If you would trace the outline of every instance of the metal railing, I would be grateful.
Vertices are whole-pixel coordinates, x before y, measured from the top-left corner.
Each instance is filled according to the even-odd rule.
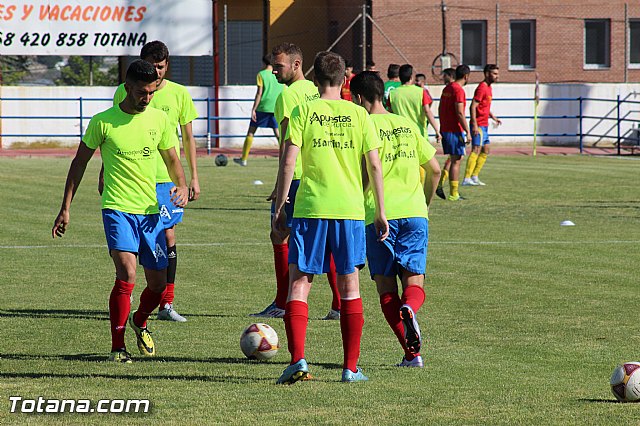
[[[640,101],[632,101],[617,95],[616,99],[582,97],[572,98],[541,98],[540,102],[548,105],[561,102],[566,104],[563,109],[569,111],[578,109],[575,114],[538,114],[537,119],[542,121],[557,120],[572,120],[572,124],[564,127],[568,129],[577,129],[573,132],[537,132],[536,137],[575,138],[579,143],[580,153],[584,152],[584,140],[588,137],[614,140],[619,156],[625,140],[630,145],[640,147],[640,119],[631,118],[631,113],[637,113],[640,117],[640,111],[628,111],[623,115],[620,108],[624,105],[640,105]],[[92,117],[84,114],[90,102],[112,102],[111,98],[91,98],[87,97],[67,98],[51,98],[37,97],[31,98],[6,97],[0,98],[0,102],[77,102],[77,114],[73,115],[0,115],[0,120],[58,120],[77,121],[79,131],[72,133],[3,133],[0,128],[0,137],[15,138],[19,137],[32,138],[81,138],[85,122]],[[206,115],[195,120],[206,121],[205,132],[194,134],[197,139],[206,139],[208,151],[212,148],[211,142],[215,140],[215,146],[219,147],[219,140],[226,138],[244,138],[246,134],[226,134],[214,132],[216,121],[249,120],[248,116],[212,116],[212,105],[216,98],[194,98],[195,105],[205,103]],[[614,104],[604,116],[593,116],[585,114],[585,102],[596,102]],[[531,132],[510,133],[497,131],[492,135],[502,137],[531,138],[535,135]],[[596,133],[597,124],[585,129],[586,120],[595,120],[599,124],[610,122],[614,123],[603,133]],[[622,135],[623,123],[633,123],[638,126],[633,139]],[[494,104],[504,102],[526,102],[531,104],[533,110],[533,98],[499,98],[493,100]],[[534,120],[534,115],[501,115],[501,121],[517,120]],[[254,98],[220,98],[217,102],[253,102]],[[255,135],[255,137],[270,138],[270,135]],[[433,100],[439,101],[438,97]]]

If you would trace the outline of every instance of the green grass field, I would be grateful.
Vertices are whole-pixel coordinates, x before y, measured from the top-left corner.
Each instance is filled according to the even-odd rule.
[[[410,424],[640,424],[640,404],[615,404],[607,382],[614,366],[623,361],[640,360],[640,336],[637,305],[640,232],[639,159],[519,156],[490,158],[482,175],[486,188],[461,188],[468,201],[453,203],[435,199],[431,209],[426,304],[418,315],[427,344],[424,370],[395,368],[403,355],[379,308],[377,293],[365,270],[361,275],[365,322],[360,363],[371,382],[347,385],[340,383],[342,352],[338,321],[319,321],[329,308],[330,294],[325,277],[317,277],[311,296],[307,356],[315,381],[276,387],[275,381],[289,361],[282,320],[267,320],[280,334],[282,350],[270,363],[245,361],[239,347],[239,335],[252,320],[246,315],[262,309],[272,300],[275,286],[269,233],[269,205],[265,200],[272,187],[276,171],[276,159],[251,159],[249,167],[214,167],[213,158],[200,158],[201,199],[189,205],[185,222],[177,229],[179,260],[175,307],[190,320],[184,324],[150,321],[158,347],[157,359],[136,358],[130,366],[105,363],[110,346],[107,306],[114,270],[105,248],[96,183],[100,161],[93,159],[71,209],[71,221],[64,239],[51,239],[51,226],[58,211],[70,158],[0,159],[0,194],[3,201],[0,232],[0,424]],[[32,399],[150,399],[153,408],[149,414],[10,414],[9,395]],[[127,345],[136,355],[134,333],[127,331]],[[145,282],[140,268],[134,306]],[[562,220],[572,220],[576,227],[560,227]]]

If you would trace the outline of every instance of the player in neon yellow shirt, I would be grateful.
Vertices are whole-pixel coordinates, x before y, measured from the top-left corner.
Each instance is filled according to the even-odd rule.
[[[365,256],[364,213],[364,196],[362,190],[362,161],[364,156],[374,193],[375,203],[374,222],[380,241],[388,236],[388,224],[385,218],[381,169],[378,153],[380,142],[366,110],[354,104],[340,99],[340,91],[345,79],[345,61],[333,52],[320,52],[314,61],[315,81],[321,94],[320,99],[299,105],[292,113],[278,176],[278,188],[273,225],[274,233],[285,236],[289,231],[285,206],[298,155],[302,158],[302,177],[299,190],[300,195],[294,209],[289,257],[290,277],[289,293],[284,320],[291,362],[276,383],[290,384],[307,377],[309,371],[304,352],[308,318],[308,296],[314,275],[328,271],[331,254],[335,260],[342,306],[340,320],[344,354],[342,382],[364,381],[368,379],[357,366],[363,322],[363,307],[359,289],[358,270],[364,266]]]
[[[162,111],[148,107],[156,91],[158,74],[152,64],[142,60],[136,60],[128,67],[125,85],[126,97],[120,104],[93,116],[69,169],[61,208],[52,228],[53,237],[62,237],[69,222],[70,205],[93,153],[99,146],[104,166],[104,190],[102,194],[102,214],[107,244],[116,270],[116,278],[109,302],[109,312],[112,338],[111,361],[129,363],[131,359],[124,342],[124,336],[127,320],[136,333],[138,348],[143,356],[154,356],[156,352],[155,344],[145,325],[149,315],[159,304],[166,286],[167,248],[155,194],[156,158],[161,157],[176,185],[171,192],[171,201],[177,206],[186,206],[189,196],[182,166],[174,148],[168,119]],[[136,256],[144,267],[147,286],[142,293],[138,310],[130,315],[130,299],[136,276]]]
[[[281,140],[286,134],[290,117],[293,110],[297,106],[321,97],[314,83],[305,79],[302,68],[302,52],[299,47],[291,43],[283,43],[274,47],[272,51],[274,72],[278,81],[288,86],[278,97],[275,104],[274,113],[281,130]],[[271,231],[270,236],[274,253],[274,262],[276,277],[276,296],[273,302],[262,311],[251,315],[255,317],[283,317],[289,288],[289,269],[288,265],[289,251],[289,235],[280,237]],[[337,278],[333,261],[327,275],[333,296],[331,308],[323,320],[337,320],[340,316],[340,299],[337,286]],[[298,159],[288,195],[289,202],[286,207],[289,219],[288,225],[290,228],[297,191],[302,173],[301,161]],[[272,216],[275,210],[275,196],[278,183],[277,181],[274,189],[268,200],[272,201]],[[282,157],[284,145],[280,140],[280,160]]]
[[[253,141],[256,130],[261,127],[263,128],[268,127],[272,129],[277,140],[279,140],[278,124],[274,115],[275,103],[280,94],[286,86],[279,83],[273,73],[272,60],[272,55],[268,54],[263,56],[264,69],[257,74],[257,89],[251,113],[251,119],[249,128],[243,145],[243,149],[241,158],[234,158],[234,162],[242,166],[246,166],[248,157]]]
[[[181,85],[164,78],[169,67],[169,51],[165,44],[160,41],[153,41],[144,45],[141,51],[140,58],[153,64],[159,76],[157,90],[150,104],[151,107],[162,110],[167,114],[172,131],[172,142],[176,150],[178,157],[180,157],[180,142],[177,127],[181,128],[183,145],[190,171],[191,179],[189,185],[191,202],[199,198],[200,190],[197,169],[195,140],[193,134],[192,123],[198,116],[192,99],[186,88]],[[169,320],[179,322],[187,322],[186,318],[178,314],[173,307],[176,271],[178,258],[176,246],[175,226],[182,221],[184,212],[183,208],[171,205],[169,194],[174,185],[163,162],[160,157],[157,162],[157,172],[156,189],[161,218],[164,225],[167,242],[169,261],[169,265],[167,269],[167,287],[161,303],[157,318],[163,320]],[[126,96],[124,85],[120,85],[114,95],[114,105],[120,103]]]
[[[424,302],[425,294],[423,289],[426,264],[428,233],[428,208],[436,189],[440,173],[439,165],[435,155],[436,150],[421,135],[417,127],[407,118],[387,112],[382,103],[384,92],[383,80],[375,73],[364,72],[355,77],[352,83],[352,90],[354,102],[364,107],[370,114],[382,142],[380,153],[384,186],[384,199],[390,231],[389,237],[381,242],[376,241],[376,233],[373,225],[375,208],[373,191],[368,187],[365,192],[367,255],[371,275],[376,283],[384,316],[397,337],[405,353],[399,367],[424,367],[420,353],[421,337],[416,315]],[[423,186],[420,177],[420,166],[425,170],[426,178]],[[402,299],[398,293],[397,276],[402,281]]]

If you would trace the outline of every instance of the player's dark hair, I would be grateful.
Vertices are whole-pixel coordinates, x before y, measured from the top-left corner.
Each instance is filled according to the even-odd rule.
[[[141,59],[137,59],[132,62],[129,66],[126,73],[126,82],[130,84],[134,84],[139,82],[150,83],[154,82],[158,79],[158,75],[155,67],[151,63]]]
[[[366,68],[376,67],[374,66],[376,65],[375,62],[372,60],[367,60],[366,63]]]
[[[459,80],[463,78],[467,75],[470,74],[470,70],[469,66],[465,64],[461,64],[456,67],[455,72],[455,80]]]
[[[454,68],[447,68],[443,70],[442,73],[443,76],[447,76],[451,79],[455,79],[456,72]]]
[[[291,60],[293,60],[298,57],[302,63],[303,59],[303,55],[301,49],[296,45],[292,43],[287,42],[283,42],[273,48],[271,53],[274,57],[280,54],[284,54],[290,57]]]
[[[151,58],[155,64],[156,63],[169,59],[169,51],[166,45],[160,41],[157,40],[146,43],[142,48],[140,54],[140,58],[143,59]]]
[[[495,64],[487,64],[484,68],[483,72],[486,74],[487,73],[489,73],[494,70],[499,70],[499,67]]]
[[[272,65],[272,56],[269,52],[268,54],[266,54],[262,57],[262,61],[265,66]]]
[[[387,77],[390,79],[397,78],[399,77],[399,73],[400,65],[398,64],[389,64],[387,72]]]
[[[426,75],[422,73],[418,73],[418,75],[417,73],[415,77],[416,79],[416,80],[420,78],[422,78],[426,80]]]
[[[351,60],[345,59],[345,68],[353,68],[353,64]]]
[[[411,80],[411,77],[413,73],[413,66],[409,64],[405,64],[399,67],[399,78],[401,83],[404,84]]]
[[[323,51],[318,53],[315,58],[314,63],[315,79],[319,85],[323,85],[328,84],[333,87],[342,85],[345,74],[345,61],[339,54],[327,51]]]
[[[384,95],[384,83],[377,72],[373,71],[364,71],[354,76],[350,84],[350,88],[352,95],[357,95],[361,96],[370,102],[381,101]]]

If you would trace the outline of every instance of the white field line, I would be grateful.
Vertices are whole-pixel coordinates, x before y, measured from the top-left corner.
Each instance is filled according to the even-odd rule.
[[[640,240],[577,240],[575,241],[430,241],[429,245],[578,245],[591,244],[595,245],[636,244],[640,244]],[[0,249],[10,250],[21,249],[47,249],[70,248],[74,249],[81,248],[86,248],[107,249],[106,244],[53,244],[49,245],[0,245]],[[180,247],[203,247],[246,246],[259,246],[268,245],[268,242],[214,242],[210,243],[180,243]]]

